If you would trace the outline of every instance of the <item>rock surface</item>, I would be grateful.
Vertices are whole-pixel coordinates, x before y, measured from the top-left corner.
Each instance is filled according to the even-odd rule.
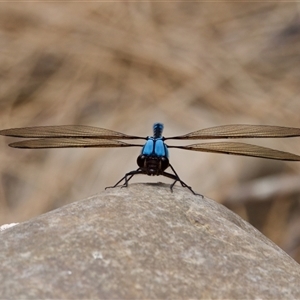
[[[245,221],[224,207],[211,200],[192,195],[187,189],[176,186],[172,194],[166,184],[134,184],[126,188],[109,189],[100,194],[55,210],[1,232],[0,259],[0,294],[2,299],[85,299],[89,298],[122,299],[186,299],[190,298],[205,299],[300,299],[300,266],[284,252]]]

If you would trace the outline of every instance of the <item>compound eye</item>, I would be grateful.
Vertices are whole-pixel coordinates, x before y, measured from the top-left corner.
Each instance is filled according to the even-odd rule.
[[[169,165],[169,161],[168,158],[164,157],[162,157],[161,160],[161,167],[162,171],[166,170],[167,169]]]
[[[142,155],[139,155],[137,159],[137,163],[140,168],[143,168],[145,164],[145,162],[146,156]]]

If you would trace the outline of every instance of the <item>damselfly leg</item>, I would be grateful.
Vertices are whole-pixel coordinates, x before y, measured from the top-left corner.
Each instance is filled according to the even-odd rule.
[[[169,164],[169,166],[172,170],[175,173],[173,174],[163,171],[160,175],[173,179],[175,181],[170,185],[170,189],[172,193],[173,192],[173,188],[176,183],[176,182],[180,182],[180,183],[183,187],[187,188],[195,195],[201,196],[203,199],[203,195],[201,194],[195,193],[191,187],[192,186],[188,186],[184,181],[182,181],[171,164]],[[105,189],[110,188],[114,188],[118,186],[123,187],[128,187],[128,183],[132,178],[134,176],[138,174],[142,174],[147,175],[147,173],[140,168],[137,168],[139,169],[126,173],[124,177],[123,177],[113,186],[106,187]],[[124,179],[124,183],[122,185],[118,185],[123,181]]]

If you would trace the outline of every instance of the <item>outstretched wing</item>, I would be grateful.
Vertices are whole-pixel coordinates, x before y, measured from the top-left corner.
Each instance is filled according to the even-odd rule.
[[[227,125],[214,127],[203,129],[189,133],[185,135],[165,138],[168,139],[213,139],[236,138],[274,138],[293,137],[300,136],[300,128],[295,128],[275,126],[261,125],[241,125],[238,124],[234,125]]]
[[[115,131],[102,128],[88,126],[78,125],[64,125],[62,126],[48,126],[34,127],[14,128],[10,129],[0,130],[0,135],[16,137],[29,138],[89,138],[112,139],[145,139],[144,137],[134,136],[128,135]]]
[[[217,142],[215,143],[208,143],[194,144],[186,146],[168,146],[168,148],[176,148],[195,151],[208,152],[228,154],[248,156],[255,157],[265,158],[278,160],[295,161],[300,161],[300,156],[290,153],[276,150],[269,148],[248,144],[244,143],[226,142]]]
[[[104,139],[92,138],[49,138],[45,139],[28,140],[16,142],[9,144],[9,146],[16,148],[42,149],[43,148],[69,148],[78,147],[82,148],[89,147],[98,147],[102,148],[107,147],[141,147],[144,145],[130,144],[115,140]]]

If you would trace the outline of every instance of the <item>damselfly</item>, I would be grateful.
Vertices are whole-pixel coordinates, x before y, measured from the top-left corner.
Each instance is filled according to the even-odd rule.
[[[153,136],[144,137],[129,135],[106,129],[94,127],[78,125],[52,126],[32,127],[16,128],[1,130],[0,135],[33,139],[15,142],[8,145],[15,148],[28,148],[32,149],[49,148],[92,147],[142,147],[141,153],[137,159],[138,169],[129,172],[112,187],[116,187],[124,180],[123,186],[127,186],[130,179],[137,174],[143,174],[151,176],[160,175],[173,179],[174,181],[170,186],[171,192],[176,182],[180,182],[182,186],[187,188],[196,195],[192,188],[182,181],[169,161],[169,157],[168,148],[175,148],[187,150],[239,155],[289,161],[300,161],[300,156],[290,153],[250,144],[235,142],[222,142],[200,143],[184,146],[169,146],[164,142],[169,139],[180,140],[211,139],[246,138],[274,138],[293,137],[300,136],[300,128],[295,128],[275,126],[257,125],[229,125],[213,127],[192,132],[184,135],[169,137],[162,137],[163,124],[156,122],[153,126]],[[135,139],[143,139],[147,142],[143,144],[133,144],[124,142],[118,140],[133,140]],[[168,166],[173,173],[166,172]]]

